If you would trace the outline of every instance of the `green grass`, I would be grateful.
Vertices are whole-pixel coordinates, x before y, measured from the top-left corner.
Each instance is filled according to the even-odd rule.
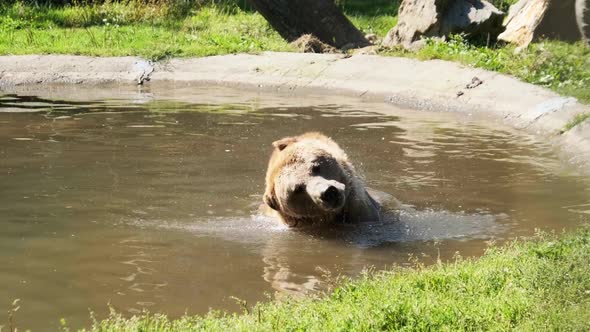
[[[72,54],[102,56],[140,56],[155,60],[170,57],[204,56],[237,53],[257,53],[263,51],[296,51],[275,32],[263,18],[248,7],[246,0],[128,0],[122,2],[107,0],[100,4],[51,5],[52,0],[23,2],[17,0],[0,3],[0,55],[19,54]],[[519,53],[511,46],[500,47],[495,45],[489,47],[472,44],[456,35],[447,42],[430,41],[425,48],[414,54],[401,50],[381,50],[380,54],[423,59],[440,59],[460,62],[467,65],[505,73],[531,83],[547,87],[561,94],[573,96],[586,103],[590,103],[590,49],[580,43],[574,44],[552,41],[537,43]],[[382,38],[397,22],[396,16],[400,1],[390,0],[338,0],[337,2],[355,25],[365,33],[374,33]],[[494,4],[505,11],[514,0],[493,0]]]
[[[399,268],[383,272],[368,273],[358,280],[348,280],[328,294],[317,298],[292,299],[246,307],[243,314],[212,313],[206,316],[186,316],[172,321],[165,316],[148,314],[126,318],[113,311],[108,319],[94,322],[91,331],[183,331],[202,330],[225,331],[386,331],[502,331],[509,330],[532,331],[590,331],[590,228],[586,227],[573,234],[558,237],[554,235],[542,235],[534,241],[512,243],[501,248],[490,248],[480,259],[464,260],[457,258],[455,262],[437,264],[429,267]]]
[[[196,7],[187,14],[179,14],[172,8],[139,4],[133,5],[124,5],[117,3],[109,3],[102,5],[63,7],[45,7],[37,8],[20,4],[0,8],[0,15],[4,16],[0,24],[0,54],[73,54],[103,56],[118,56],[133,55],[156,59],[168,56],[202,56],[246,52],[254,53],[267,50],[278,51],[294,51],[266,22],[261,16],[243,10],[236,5],[221,5]]]
[[[590,121],[590,113],[586,112],[588,113],[582,113],[577,115],[565,125],[564,130],[564,132],[570,130],[576,126],[586,121]]]
[[[397,24],[397,14],[400,1],[390,0],[375,0],[371,1],[361,0],[337,0],[336,3],[341,7],[343,11],[349,18],[355,26],[366,34],[373,33],[382,37],[386,35],[389,30]]]

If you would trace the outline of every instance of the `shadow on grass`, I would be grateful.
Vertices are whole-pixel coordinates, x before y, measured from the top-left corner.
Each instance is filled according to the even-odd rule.
[[[156,26],[177,27],[181,25],[184,20],[192,16],[200,9],[204,7],[215,7],[225,15],[232,15],[241,11],[254,12],[245,0],[123,0],[119,1],[113,0],[102,1],[82,0],[40,0],[36,1],[28,0],[21,1],[13,0],[8,0],[0,3],[0,13],[5,19],[0,25],[12,25],[12,28],[46,28],[50,26],[65,28],[85,28],[102,25],[108,22],[121,26],[145,23]]]
[[[13,28],[46,28],[50,26],[66,28],[84,28],[101,25],[108,21],[119,26],[145,23],[158,26],[177,27],[181,25],[182,21],[192,16],[200,9],[204,7],[216,7],[221,12],[227,15],[233,15],[240,11],[251,13],[255,11],[248,0],[6,0],[0,2],[0,16],[6,17],[2,25],[9,25]],[[400,1],[396,0],[337,0],[338,4],[345,13],[359,16],[397,15]]]
[[[344,12],[348,14],[359,15],[373,16],[382,15],[387,15],[396,16],[401,2],[401,0],[336,0],[336,3],[341,7]]]

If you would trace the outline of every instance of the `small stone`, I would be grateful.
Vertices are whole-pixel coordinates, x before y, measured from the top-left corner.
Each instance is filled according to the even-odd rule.
[[[376,44],[378,40],[378,36],[377,35],[373,33],[370,33],[365,35],[365,39],[366,39],[372,44]]]
[[[484,82],[477,77],[473,77],[471,82],[468,84],[466,86],[467,89],[472,89],[482,84]]]
[[[296,40],[290,44],[296,47],[300,52],[309,53],[341,53],[337,49],[329,45],[324,43],[312,34],[305,34],[300,37]]]
[[[374,46],[367,46],[367,47],[356,49],[353,52],[354,55],[376,55],[377,53]]]

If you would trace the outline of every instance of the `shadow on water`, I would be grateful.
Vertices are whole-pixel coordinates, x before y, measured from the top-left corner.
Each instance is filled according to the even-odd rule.
[[[66,112],[74,110],[79,110],[79,106],[88,106],[88,102],[82,102],[59,100],[53,100],[35,96],[31,96],[12,94],[0,95],[0,107],[3,112],[17,112],[21,111],[25,112],[46,111],[57,110]],[[102,104],[99,101],[98,104]]]
[[[133,104],[126,103],[122,105],[120,100],[100,101],[74,101],[44,98],[36,96],[31,96],[11,94],[0,95],[0,112],[5,113],[44,113],[47,118],[53,118],[89,114],[115,113],[136,112],[146,112],[145,104],[149,99],[138,100]],[[203,104],[190,104],[169,102],[171,103],[157,104],[148,110],[155,113],[162,112],[178,112],[187,111],[210,112],[234,112],[239,113],[251,110],[251,106],[236,104],[219,105]]]

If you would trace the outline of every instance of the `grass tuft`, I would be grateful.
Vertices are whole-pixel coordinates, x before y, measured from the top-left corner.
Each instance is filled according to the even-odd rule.
[[[566,132],[572,129],[578,125],[586,121],[590,120],[590,112],[585,112],[587,113],[582,113],[578,114],[571,120],[565,125],[563,132]]]

